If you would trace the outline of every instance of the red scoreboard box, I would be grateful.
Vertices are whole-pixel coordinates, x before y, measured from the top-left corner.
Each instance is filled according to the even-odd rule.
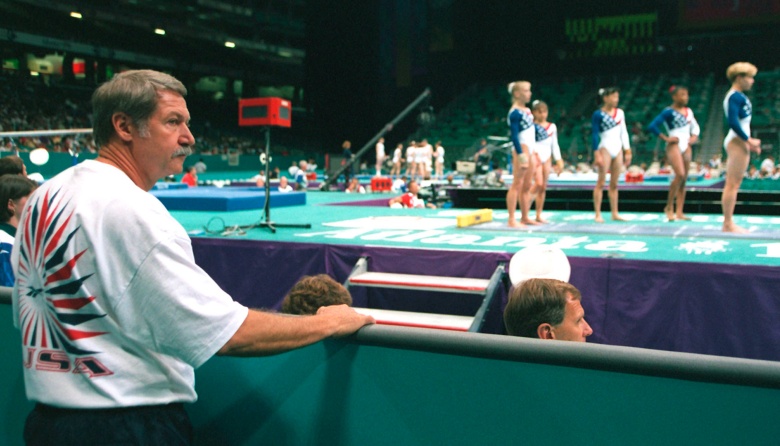
[[[243,99],[239,100],[239,126],[268,126],[291,127],[291,102],[281,98],[257,98]]]

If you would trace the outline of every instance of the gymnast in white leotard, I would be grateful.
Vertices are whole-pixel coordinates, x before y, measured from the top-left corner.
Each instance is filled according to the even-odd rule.
[[[507,193],[506,200],[508,215],[508,224],[511,228],[539,224],[528,217],[530,206],[532,176],[534,171],[535,161],[533,154],[533,148],[535,144],[535,129],[531,112],[526,105],[531,100],[531,83],[526,81],[517,81],[509,84],[508,91],[512,98],[512,105],[508,114],[507,121],[510,128],[510,135],[514,148],[512,152],[513,181]],[[515,218],[515,210],[519,203],[522,217],[519,223]]]
[[[598,179],[593,193],[595,217],[595,221],[599,223],[604,222],[601,212],[603,193],[607,169],[610,173],[610,180],[608,193],[612,220],[623,221],[618,212],[618,181],[623,162],[629,166],[631,159],[631,153],[626,123],[623,110],[618,108],[619,98],[619,90],[615,87],[601,88],[598,93],[601,99],[602,104],[601,108],[595,111],[592,118],[592,142],[594,153],[594,163],[598,170]]]
[[[535,171],[534,178],[536,193],[536,221],[542,223],[548,223],[542,216],[546,194],[546,190],[551,169],[552,164],[551,157],[556,160],[556,170],[559,174],[563,167],[563,162],[561,158],[560,147],[558,143],[557,128],[556,124],[547,121],[549,111],[546,103],[539,100],[532,101],[532,113],[534,117],[535,133],[535,155],[538,159],[538,164]]]
[[[728,67],[726,74],[728,79],[732,84],[731,88],[726,95],[723,105],[729,127],[729,131],[723,143],[727,153],[726,181],[723,190],[721,200],[724,217],[723,226],[723,231],[743,233],[748,231],[733,223],[733,215],[738,191],[749,162],[751,151],[760,154],[761,150],[761,141],[750,136],[750,123],[752,112],[752,105],[744,93],[752,88],[757,69],[754,65],[747,62],[737,62]]]
[[[674,172],[674,178],[671,182],[666,206],[664,211],[669,221],[690,219],[683,214],[683,209],[686,191],[685,187],[692,157],[692,145],[698,138],[700,128],[691,109],[687,107],[689,96],[688,87],[674,85],[669,90],[673,102],[671,106],[665,108],[650,124],[648,130],[666,142],[666,157]]]

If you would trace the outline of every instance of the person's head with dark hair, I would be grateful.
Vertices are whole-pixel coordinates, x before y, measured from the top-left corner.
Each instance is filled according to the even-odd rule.
[[[320,274],[311,276],[305,276],[297,282],[283,300],[281,310],[283,313],[300,315],[316,314],[319,308],[325,306],[344,304],[350,306],[352,305],[352,299],[347,289],[342,285],[334,280],[326,274]]]
[[[11,155],[0,158],[0,176],[7,175],[18,175],[27,176],[26,167],[22,159],[15,155]]]
[[[689,99],[689,91],[687,86],[681,85],[673,85],[669,88],[669,92],[673,101],[673,104],[678,107],[683,107],[687,106]]]
[[[620,88],[612,86],[613,87],[605,87],[598,90],[599,103],[611,107],[617,107],[619,99]]]
[[[581,304],[581,295],[577,288],[566,282],[553,279],[528,279],[512,289],[504,314],[504,321],[508,335],[534,338],[585,342],[587,337],[592,334],[592,330],[584,318],[584,311]]]
[[[21,175],[5,175],[0,178],[0,203],[3,203],[0,207],[0,223],[9,224],[15,228],[18,227],[19,218],[24,207],[30,195],[37,187],[37,183]]]

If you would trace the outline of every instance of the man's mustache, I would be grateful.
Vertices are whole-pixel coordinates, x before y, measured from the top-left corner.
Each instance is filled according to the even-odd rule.
[[[181,146],[175,153],[174,151],[173,157],[184,156],[188,156],[192,154],[192,148],[189,146]]]

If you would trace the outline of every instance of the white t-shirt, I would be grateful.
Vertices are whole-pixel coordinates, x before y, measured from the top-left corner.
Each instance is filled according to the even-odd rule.
[[[28,399],[59,407],[80,408],[107,408],[195,401],[194,370],[215,354],[236,332],[247,316],[248,309],[231,299],[194,261],[190,240],[185,230],[154,196],[136,186],[124,173],[112,166],[96,161],[88,160],[61,173],[37,189],[30,198],[22,215],[12,256],[17,281],[13,293],[14,323],[21,331],[25,383]]]

